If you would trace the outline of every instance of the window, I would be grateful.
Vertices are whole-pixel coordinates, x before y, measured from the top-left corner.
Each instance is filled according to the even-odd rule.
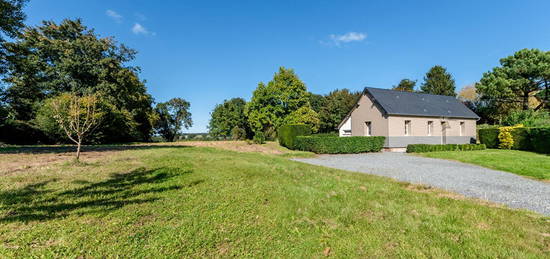
[[[460,122],[460,136],[464,136],[465,134],[465,122]]]
[[[365,122],[364,129],[364,136],[371,136],[372,134],[372,126],[371,128],[372,123],[370,121],[366,121],[368,122]]]
[[[433,121],[428,121],[427,124],[427,134],[428,136],[432,136],[433,130]]]
[[[409,136],[411,133],[411,122],[410,120],[406,120],[405,123],[405,136]]]
[[[343,136],[351,136],[352,131],[350,130],[343,130]]]

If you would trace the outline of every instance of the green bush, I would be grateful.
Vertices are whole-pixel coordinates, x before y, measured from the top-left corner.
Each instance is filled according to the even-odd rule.
[[[536,152],[550,154],[550,127],[545,127],[547,128],[531,128],[530,131],[530,136],[531,136],[530,140],[532,144],[532,150]]]
[[[482,144],[443,144],[439,145],[427,144],[409,144],[406,151],[408,153],[421,153],[426,152],[449,151],[465,151],[478,150],[482,150],[486,149],[486,145]]]
[[[263,132],[258,132],[254,135],[253,140],[253,142],[257,144],[264,144],[266,140],[266,138]]]
[[[479,139],[481,144],[485,144],[487,148],[498,148],[499,142],[498,137],[499,133],[499,129],[497,128],[487,128],[483,129],[479,129],[478,133],[479,135]]]
[[[0,142],[8,144],[27,144],[25,145],[34,144],[54,144],[55,142],[47,135],[41,130],[35,126],[29,123],[24,121],[12,120],[7,120],[4,124],[0,125]]]
[[[339,136],[338,133],[316,133],[318,134],[314,134],[313,136],[322,137],[337,137]]]
[[[513,144],[512,149],[517,150],[533,150],[533,147],[531,141],[531,136],[530,134],[531,128],[515,128],[515,129],[511,131],[512,136],[513,140]]]
[[[290,149],[295,149],[294,143],[297,136],[304,136],[311,135],[311,131],[312,131],[310,126],[303,124],[288,124],[290,125],[285,125],[280,127],[278,131],[278,137],[280,145],[286,147]]]
[[[231,138],[234,140],[242,140],[246,139],[246,130],[237,126],[231,130]]]
[[[300,150],[309,151],[320,154],[356,153],[371,152],[378,152],[383,148],[385,137],[376,136],[362,137],[364,136],[346,137],[314,136],[298,136],[295,140],[295,147]]]

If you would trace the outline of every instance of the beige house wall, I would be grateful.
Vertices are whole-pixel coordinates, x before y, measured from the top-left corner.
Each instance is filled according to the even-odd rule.
[[[384,117],[378,107],[372,102],[370,98],[365,95],[362,95],[358,103],[358,107],[351,112],[351,122],[352,136],[364,136],[365,130],[365,122],[370,121],[371,123],[371,136],[388,136],[388,119]]]
[[[462,136],[476,136],[476,119],[458,119],[452,118],[444,119],[433,117],[398,116],[389,116],[388,119],[389,131],[387,136],[405,136],[405,120],[411,120],[411,131],[409,136],[428,136],[428,128],[427,130],[428,121],[433,121],[433,130],[431,136],[442,136],[442,128],[441,121],[447,121],[446,136],[461,136],[460,130],[460,122],[465,122],[465,131]]]

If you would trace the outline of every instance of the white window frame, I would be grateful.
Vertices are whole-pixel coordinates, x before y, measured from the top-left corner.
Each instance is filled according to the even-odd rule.
[[[428,121],[427,124],[427,134],[428,136],[432,136],[433,134],[433,121]]]
[[[461,121],[459,125],[461,126],[459,128],[460,132],[460,136],[464,136],[465,134],[465,122],[463,121]]]
[[[405,124],[404,122],[405,128],[405,136],[410,136],[411,134],[412,125],[411,127],[412,121],[410,120],[405,120]]]

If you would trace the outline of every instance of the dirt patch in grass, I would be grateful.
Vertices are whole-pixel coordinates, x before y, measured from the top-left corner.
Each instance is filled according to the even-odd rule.
[[[493,207],[501,208],[504,206],[489,201],[478,199],[470,198],[465,196],[461,194],[451,192],[441,189],[426,185],[421,184],[403,183],[405,189],[416,192],[424,193],[428,193],[435,194],[437,197],[453,199],[454,200],[467,200],[475,202],[486,206]]]
[[[0,161],[0,175],[6,175],[39,168],[45,168],[56,164],[73,161],[75,154],[72,152],[66,152],[64,153],[49,153],[35,154],[31,153],[25,154],[2,154]],[[88,163],[92,163],[111,156],[118,151],[92,151],[81,153],[81,161]]]
[[[262,145],[256,144],[248,143],[244,141],[187,141],[185,142],[176,142],[179,144],[188,146],[203,147],[211,147],[240,152],[251,152],[267,154],[282,154],[287,153],[283,150],[279,149],[277,143],[267,143]]]

